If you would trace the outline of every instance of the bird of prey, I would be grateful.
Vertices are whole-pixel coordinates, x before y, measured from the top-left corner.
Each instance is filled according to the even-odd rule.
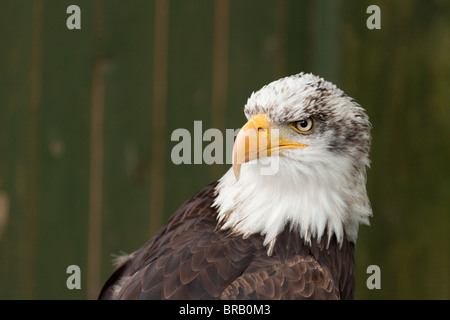
[[[354,250],[359,224],[368,224],[372,212],[366,189],[366,169],[369,165],[370,133],[371,126],[367,114],[361,106],[330,82],[311,74],[301,73],[274,81],[251,95],[243,109],[248,121],[241,129],[235,139],[232,166],[219,180],[205,187],[180,207],[157,233],[137,251],[122,258],[116,270],[105,284],[100,294],[99,299],[350,299],[354,297]]]

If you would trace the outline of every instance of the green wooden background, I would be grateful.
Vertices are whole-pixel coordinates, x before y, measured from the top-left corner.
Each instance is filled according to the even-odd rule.
[[[335,83],[366,108],[373,125],[372,167],[368,173],[368,188],[374,211],[371,227],[361,227],[356,250],[357,282],[356,299],[450,298],[450,144],[450,6],[446,0],[357,1],[255,0],[126,1],[0,0],[0,299],[78,299],[95,298],[102,283],[112,271],[111,255],[135,250],[149,238],[181,203],[206,184],[219,177],[230,165],[174,165],[170,159],[172,130],[185,128],[192,132],[195,119],[203,121],[203,128],[239,128],[245,120],[242,110],[248,96],[263,85],[280,77],[302,71],[315,73]],[[66,286],[66,267],[77,264],[81,269],[81,290],[69,290]],[[381,30],[368,30],[366,7],[375,3],[381,7]],[[81,8],[81,30],[68,30],[66,8],[75,3]],[[381,267],[381,290],[368,290],[366,268],[373,264]]]

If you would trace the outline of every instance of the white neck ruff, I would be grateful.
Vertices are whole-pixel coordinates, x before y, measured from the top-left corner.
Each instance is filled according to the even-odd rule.
[[[302,157],[302,161],[288,157],[272,157],[264,158],[265,162],[278,161],[278,170],[276,174],[268,175],[261,175],[262,167],[258,160],[242,164],[240,179],[237,181],[231,168],[220,180],[216,188],[217,196],[212,206],[218,208],[218,220],[222,230],[229,229],[235,234],[241,234],[244,238],[257,233],[263,235],[270,255],[278,234],[289,224],[300,232],[300,236],[309,244],[314,237],[319,241],[326,231],[329,240],[334,233],[338,242],[341,245],[345,234],[348,240],[356,242],[358,227],[360,223],[369,225],[369,218],[372,212],[366,191],[366,177],[365,170],[355,171],[348,158],[332,156],[319,157],[313,152],[308,152]]]

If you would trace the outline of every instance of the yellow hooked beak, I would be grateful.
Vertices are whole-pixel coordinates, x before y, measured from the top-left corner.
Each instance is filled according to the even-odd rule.
[[[241,167],[242,164],[258,158],[275,155],[275,156],[279,155],[279,150],[291,148],[304,148],[306,145],[299,143],[288,141],[279,136],[279,131],[270,127],[270,122],[264,114],[258,114],[250,119],[241,129],[236,137],[233,149],[233,155],[232,164],[234,173],[237,180],[239,179]]]

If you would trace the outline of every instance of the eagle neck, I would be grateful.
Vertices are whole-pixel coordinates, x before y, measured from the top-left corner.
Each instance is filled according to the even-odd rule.
[[[283,176],[282,172],[289,172],[280,168],[281,175],[263,176],[253,171],[258,170],[258,165],[242,167],[240,180],[236,180],[231,168],[220,180],[215,190],[216,197],[213,204],[218,210],[218,227],[223,230],[229,229],[232,234],[241,234],[244,238],[254,234],[261,234],[266,238],[264,243],[268,248],[268,253],[272,253],[278,235],[282,233],[287,225],[293,230],[299,233],[300,238],[306,243],[325,240],[328,244],[332,236],[336,237],[338,245],[342,245],[345,236],[350,242],[356,242],[358,227],[359,223],[368,223],[368,217],[372,212],[357,201],[360,196],[358,188],[345,184],[352,180],[344,174],[336,174],[337,170],[320,170],[320,177],[315,177],[315,173],[294,175],[289,173]],[[292,169],[293,163],[284,159],[279,165]],[[362,199],[365,194],[365,185],[363,191]],[[330,176],[325,172],[333,172]],[[302,182],[299,186],[298,180]]]

